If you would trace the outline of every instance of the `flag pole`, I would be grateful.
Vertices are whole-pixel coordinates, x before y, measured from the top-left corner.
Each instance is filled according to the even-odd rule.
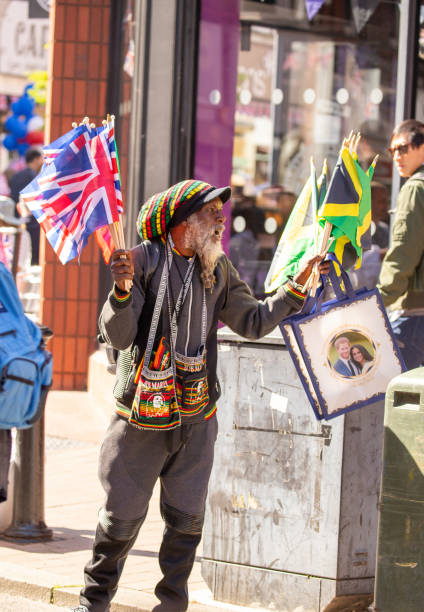
[[[325,223],[324,230],[319,253],[320,257],[325,257],[331,244],[330,241],[330,237],[333,226],[330,222],[326,221]],[[320,275],[319,274],[318,267],[319,266],[315,265],[312,273],[309,278],[311,279],[310,283],[311,287],[310,293],[313,298],[316,294]]]
[[[120,213],[118,216],[118,221],[113,222],[109,224],[109,230],[116,248],[120,250],[126,250],[125,239],[122,222],[122,217]],[[115,116],[107,114],[106,125],[111,126],[114,130],[114,122]],[[124,282],[125,290],[129,292],[133,284],[133,281],[127,278]],[[119,168],[119,164],[116,147],[115,145],[115,151],[117,158],[118,172],[120,175]],[[114,133],[114,140],[115,138],[115,131]]]
[[[318,254],[318,199],[316,177],[316,172],[315,168],[314,159],[312,155],[310,158],[310,170],[311,192],[312,213],[313,217],[313,225],[314,239],[315,253]],[[303,287],[303,291],[305,292],[309,291],[316,273],[316,264],[311,273]]]

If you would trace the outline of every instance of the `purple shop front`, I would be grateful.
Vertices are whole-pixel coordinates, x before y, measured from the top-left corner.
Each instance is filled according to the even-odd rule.
[[[194,177],[217,186],[229,185],[231,180],[236,92],[238,51],[240,26],[239,17],[239,0],[202,0],[199,50],[197,108]],[[230,230],[230,223],[227,222],[223,241],[225,250],[228,254]],[[226,218],[230,219],[231,203],[227,202],[225,206]]]

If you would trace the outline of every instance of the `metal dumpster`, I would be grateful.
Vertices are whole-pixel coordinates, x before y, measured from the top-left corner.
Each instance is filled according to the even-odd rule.
[[[421,612],[424,608],[424,403],[424,368],[417,368],[395,377],[388,387],[385,403],[383,469],[380,502],[375,608],[381,612]]]
[[[347,606],[351,602],[359,610],[372,601],[374,582],[377,529],[377,506],[380,481],[384,402],[338,417],[330,422],[316,421],[278,329],[260,342],[247,342],[224,328],[219,334],[219,375],[223,392],[218,408],[219,430],[213,471],[210,483],[203,542],[202,574],[216,599],[236,604],[282,611],[320,612],[340,597]]]

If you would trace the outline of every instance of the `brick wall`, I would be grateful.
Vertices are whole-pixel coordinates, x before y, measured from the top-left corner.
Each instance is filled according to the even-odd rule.
[[[50,71],[52,78],[48,97],[46,122],[47,128],[46,142],[52,141],[70,129],[73,121],[78,121],[87,115],[97,126],[106,115],[106,90],[107,86],[110,6],[112,0],[56,0],[52,8],[51,22],[52,28],[50,52]],[[40,261],[43,267],[42,282],[41,321],[53,330],[54,336],[49,345],[54,357],[54,389],[86,389],[88,362],[88,357],[95,349],[96,322],[98,303],[99,249],[92,235],[87,246],[83,249],[79,265],[77,261],[62,265],[48,243],[42,238]]]

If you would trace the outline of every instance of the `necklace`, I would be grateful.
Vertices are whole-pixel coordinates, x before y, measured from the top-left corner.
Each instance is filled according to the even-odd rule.
[[[184,277],[177,262],[179,255],[172,257],[172,261],[173,261],[182,285],[179,293],[179,297],[175,301],[171,277],[168,253],[166,253],[166,260],[168,268],[168,292],[170,299],[168,303],[169,316],[175,316],[177,326],[178,325],[179,319],[185,299],[192,281],[193,271],[196,256],[190,258],[188,267]],[[172,249],[174,245],[171,238],[165,249],[168,250],[168,245]],[[173,308],[171,313],[171,300]]]

